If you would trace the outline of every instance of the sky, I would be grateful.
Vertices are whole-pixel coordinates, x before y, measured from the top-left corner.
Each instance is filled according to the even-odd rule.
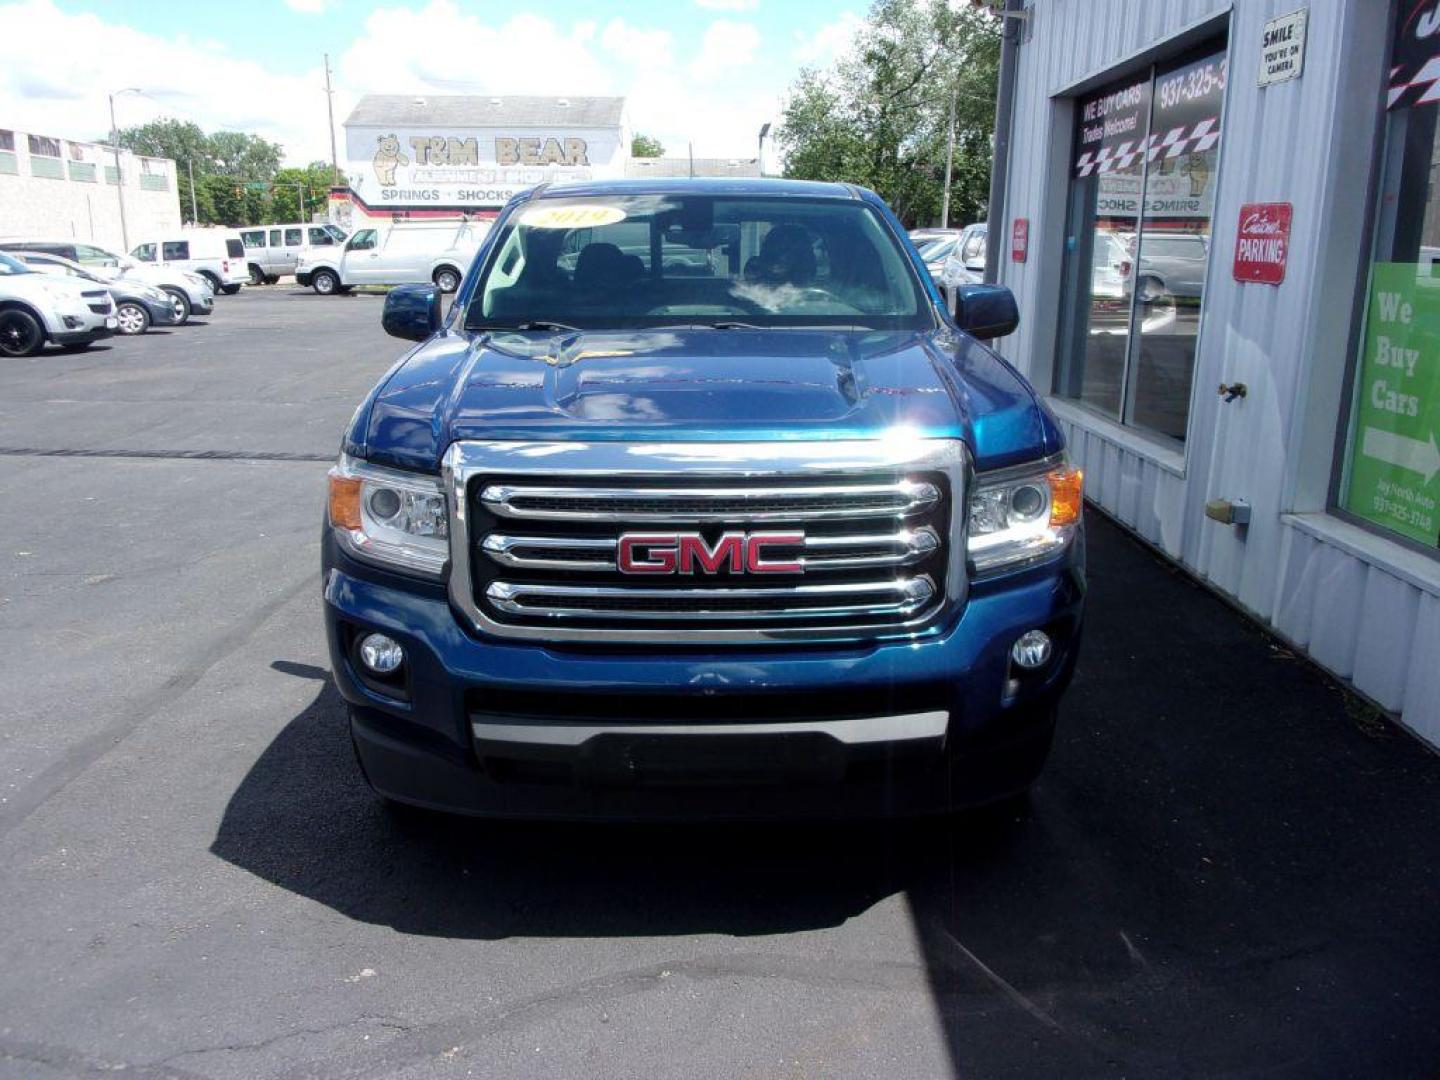
[[[0,69],[0,127],[85,141],[108,132],[107,93],[133,87],[144,92],[116,97],[117,124],[127,128],[165,115],[197,122],[202,128],[252,131],[282,145],[287,165],[330,159],[322,56],[330,53],[337,133],[353,105],[364,93],[626,95],[632,129],[659,137],[670,155],[683,155],[690,140],[697,156],[754,157],[760,125],[779,120],[783,96],[802,66],[824,66],[849,46],[869,0],[416,0],[248,0],[195,3],[149,0],[0,0],[0,41],[11,43]]]

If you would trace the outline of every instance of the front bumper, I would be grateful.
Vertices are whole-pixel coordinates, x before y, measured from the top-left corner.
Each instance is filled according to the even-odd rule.
[[[136,300],[144,307],[151,319],[152,325],[161,326],[174,325],[177,321],[175,310],[168,300],[152,300],[141,297]]]
[[[1084,594],[1082,533],[1057,560],[973,585],[962,611],[943,631],[922,640],[844,647],[786,646],[762,648],[558,647],[480,637],[462,627],[440,585],[426,586],[356,563],[335,548],[325,529],[324,609],[335,682],[351,710],[351,733],[370,784],[388,798],[430,808],[488,816],[585,819],[823,817],[926,813],[990,801],[1027,787],[1043,762],[1053,729],[1053,705],[1074,672]],[[381,630],[403,644],[408,656],[402,682],[390,689],[360,675],[353,644],[370,630]],[[1034,627],[1045,627],[1056,641],[1055,657],[1041,673],[1016,680],[1008,658],[1014,638]]]

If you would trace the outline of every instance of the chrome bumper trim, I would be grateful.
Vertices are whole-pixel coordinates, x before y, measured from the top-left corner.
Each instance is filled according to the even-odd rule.
[[[845,745],[852,745],[944,739],[950,714],[940,710],[909,714],[872,716],[846,719],[787,722],[692,724],[628,724],[606,725],[557,723],[543,724],[508,722],[501,719],[472,721],[472,733],[478,741],[566,747],[577,747],[594,738],[606,735],[637,736],[769,736],[803,734],[826,735]]]

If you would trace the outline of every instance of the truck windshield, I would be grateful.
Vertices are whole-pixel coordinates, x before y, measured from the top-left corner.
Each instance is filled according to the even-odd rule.
[[[856,200],[660,195],[567,198],[559,193],[530,203],[510,216],[492,247],[466,314],[467,328],[514,329],[534,324],[587,329],[675,326],[919,329],[934,327],[935,319],[922,284],[880,214]]]

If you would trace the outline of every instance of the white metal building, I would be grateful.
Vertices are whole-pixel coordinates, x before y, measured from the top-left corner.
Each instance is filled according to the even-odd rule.
[[[491,218],[513,194],[538,183],[622,177],[631,142],[623,97],[591,97],[366,95],[343,124],[350,207],[332,207],[332,215],[349,225],[367,218],[467,216]]]
[[[30,235],[63,236],[89,240],[110,248],[124,250],[120,200],[123,195],[130,239],[176,231],[181,225],[175,162],[168,159],[145,157],[121,150],[119,170],[124,179],[123,187],[118,186],[114,152],[107,146],[0,128],[0,236]]]
[[[1440,3],[1424,0],[1033,0],[1021,25],[1010,163],[999,274],[1021,302],[1022,328],[1000,348],[1045,393],[1087,475],[1087,493],[1109,512],[1435,744],[1440,744],[1440,267],[1440,143]]]

